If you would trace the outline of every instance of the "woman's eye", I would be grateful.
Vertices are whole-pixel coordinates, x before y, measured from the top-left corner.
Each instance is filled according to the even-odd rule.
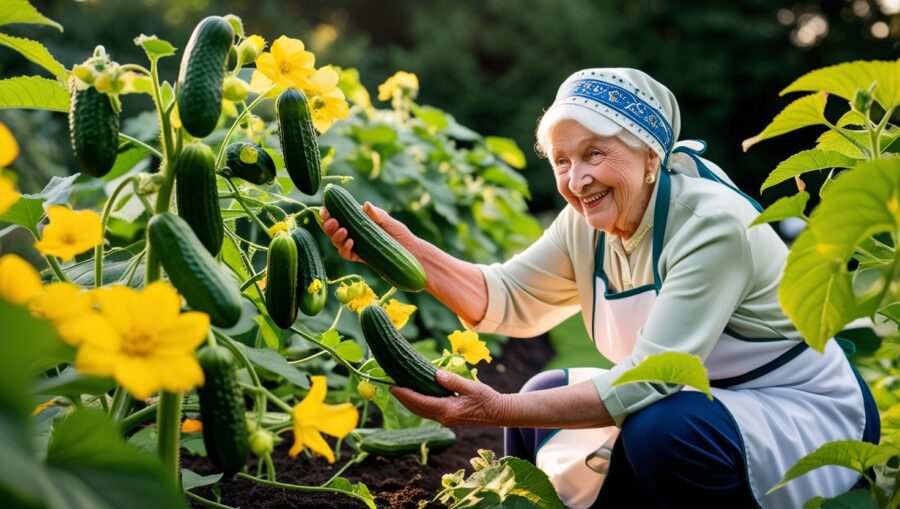
[[[590,152],[590,157],[593,158],[601,157],[604,154],[599,150],[593,150],[591,151]]]
[[[564,166],[568,161],[568,160],[564,158],[560,158],[556,160],[556,165],[557,167]]]

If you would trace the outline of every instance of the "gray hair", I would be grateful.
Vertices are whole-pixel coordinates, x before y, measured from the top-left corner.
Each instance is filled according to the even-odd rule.
[[[552,149],[550,142],[550,134],[553,128],[563,120],[573,120],[592,132],[602,137],[615,139],[634,149],[648,152],[652,149],[639,138],[598,113],[574,104],[561,104],[553,107],[544,114],[539,120],[536,135],[535,151],[541,157],[546,157]]]

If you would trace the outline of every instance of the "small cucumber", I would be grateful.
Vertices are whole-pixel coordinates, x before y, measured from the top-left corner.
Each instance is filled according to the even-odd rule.
[[[353,250],[377,273],[390,284],[401,290],[415,292],[421,291],[426,286],[426,277],[424,269],[417,259],[372,220],[348,191],[336,185],[327,184],[324,191],[324,203],[330,215],[337,219],[341,226],[346,228],[354,242]]]
[[[437,368],[410,345],[394,326],[385,310],[380,305],[369,305],[360,312],[360,321],[364,337],[375,359],[385,371],[398,385],[409,388],[426,395],[441,397],[452,396],[451,392],[439,384],[435,379]]]
[[[201,20],[194,30],[184,51],[178,79],[178,112],[184,129],[194,137],[201,138],[210,134],[215,128],[220,117],[226,60],[234,40],[234,32],[227,20],[218,16],[210,16]]]
[[[226,164],[227,168],[224,172],[227,176],[240,178],[257,185],[261,185],[273,181],[276,175],[276,168],[274,162],[267,152],[257,145],[246,142],[237,142],[229,145],[226,149]]]
[[[276,114],[279,131],[279,138],[287,173],[297,188],[302,192],[308,195],[315,195],[318,191],[321,181],[321,163],[316,132],[312,123],[310,110],[306,96],[300,91],[293,88],[288,88],[277,97],[276,108]]]
[[[297,296],[296,292],[298,260],[297,246],[292,238],[283,231],[275,234],[268,247],[265,299],[267,309],[275,324],[284,329],[290,328],[297,316]]]
[[[246,424],[244,399],[237,382],[233,354],[224,346],[205,346],[197,354],[198,361],[204,374],[204,384],[197,389],[203,426],[203,439],[207,454],[212,464],[226,475],[230,476],[242,470],[247,461],[249,446]]]
[[[92,177],[102,177],[111,170],[116,160],[118,151],[119,115],[113,107],[110,97],[93,87],[77,90],[73,82],[72,94],[69,113],[69,124],[71,141],[76,161],[81,172]]]
[[[148,224],[148,238],[151,250],[151,256],[160,262],[171,282],[178,290],[192,309],[207,313],[212,324],[218,327],[231,327],[237,323],[241,314],[241,297],[236,281],[229,277],[227,270],[218,264],[215,259],[202,244],[188,224],[178,216],[169,212],[163,212],[152,217]]]
[[[184,148],[176,164],[176,200],[179,216],[186,221],[209,252],[214,256],[220,251],[224,234],[222,216],[219,204],[215,170],[215,156],[210,147],[201,143],[191,143]]]
[[[394,456],[409,453],[418,453],[423,443],[430,451],[448,448],[455,443],[456,435],[452,430],[441,426],[428,425],[414,428],[388,430],[382,429],[364,435],[360,446],[363,451],[384,456]]]
[[[323,262],[315,240],[306,228],[296,227],[291,232],[291,236],[296,244],[299,264],[296,290],[299,308],[305,315],[314,316],[321,312],[327,301],[327,280]],[[314,280],[320,281],[321,287],[313,292],[307,291]]]

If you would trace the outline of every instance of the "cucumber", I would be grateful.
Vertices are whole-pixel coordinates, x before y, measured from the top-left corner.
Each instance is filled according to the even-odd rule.
[[[277,97],[276,110],[280,143],[287,173],[297,188],[302,192],[308,195],[315,195],[318,191],[321,181],[321,163],[316,132],[313,126],[307,98],[302,92],[292,88],[288,88]]]
[[[276,175],[276,168],[274,162],[267,152],[257,145],[246,142],[237,142],[229,145],[226,149],[226,168],[223,172],[224,176],[240,178],[257,185],[265,184],[273,181]]]
[[[241,297],[236,281],[229,277],[226,269],[220,266],[202,244],[188,224],[178,216],[169,212],[163,212],[154,216],[148,223],[148,237],[152,256],[159,260],[172,283],[178,290],[192,309],[207,313],[212,324],[218,327],[231,327],[237,323],[241,314]]]
[[[296,291],[297,279],[298,258],[297,247],[292,237],[283,232],[275,234],[268,247],[265,295],[265,301],[268,312],[275,324],[284,329],[290,328],[297,316],[297,295]]]
[[[337,219],[341,226],[346,228],[354,242],[354,252],[358,255],[377,273],[387,282],[401,290],[415,292],[421,291],[426,286],[426,276],[423,268],[417,259],[372,220],[347,190],[329,183],[324,189],[324,203],[330,215]]]
[[[102,177],[111,170],[117,157],[118,150],[119,116],[112,105],[110,97],[93,87],[77,90],[73,84],[69,115],[70,138],[76,160],[81,172],[92,177]]]
[[[413,428],[389,430],[381,429],[363,436],[360,446],[363,451],[384,456],[394,456],[409,453],[418,453],[423,443],[431,450],[437,450],[449,447],[455,443],[456,437],[455,433],[450,429],[439,426],[430,425]]]
[[[315,240],[305,228],[297,227],[291,231],[291,236],[297,247],[298,261],[298,270],[296,291],[299,309],[308,316],[314,316],[321,312],[327,301],[327,278],[319,250]],[[321,282],[321,288],[311,293],[307,290],[316,278]]]
[[[394,326],[385,310],[379,305],[369,305],[360,312],[360,321],[364,337],[375,359],[385,371],[398,385],[412,389],[422,394],[440,397],[452,396],[451,392],[439,384],[435,379],[437,368],[410,345]]]
[[[203,439],[207,454],[212,464],[226,475],[230,476],[242,470],[247,460],[249,447],[245,416],[245,406],[243,396],[238,386],[233,355],[225,346],[205,346],[198,352],[197,357],[205,378],[204,384],[197,389],[203,426]]]
[[[194,137],[201,138],[208,135],[215,129],[221,113],[222,91],[227,57],[234,41],[234,32],[227,20],[218,16],[210,16],[201,20],[194,30],[185,49],[178,78],[178,110],[182,125],[186,131]]]
[[[215,156],[210,147],[201,143],[191,143],[184,148],[176,164],[176,198],[178,213],[190,226],[206,249],[214,256],[220,251],[224,234],[224,230],[221,211],[219,205],[215,169]]]

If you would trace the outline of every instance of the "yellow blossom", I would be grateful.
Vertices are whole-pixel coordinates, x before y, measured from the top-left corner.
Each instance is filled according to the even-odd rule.
[[[284,221],[280,221],[272,225],[268,230],[268,234],[274,237],[275,234],[279,232],[288,232],[289,228],[288,224]]]
[[[385,101],[406,95],[414,99],[419,89],[419,81],[415,74],[402,71],[398,71],[378,87],[378,100]]]
[[[291,87],[300,89],[309,88],[309,79],[314,73],[315,56],[311,52],[305,51],[303,42],[298,39],[289,38],[285,36],[281,36],[273,42],[269,52],[260,53],[256,60],[256,70],[251,81],[251,89],[255,91],[252,81],[257,81],[258,85],[264,82],[255,76],[261,74],[270,82],[282,87]]]
[[[326,66],[317,70],[309,79],[311,86],[305,90],[311,110],[312,121],[316,130],[321,134],[325,133],[333,124],[336,120],[346,118],[349,114],[349,106],[343,93],[338,87],[339,75],[331,66]]]
[[[43,291],[32,299],[29,304],[30,311],[35,316],[49,320],[53,323],[61,338],[68,344],[76,347],[82,343],[85,335],[92,334],[96,331],[108,331],[109,323],[101,314],[94,310],[95,297],[93,293],[85,291],[79,286],[68,282],[59,282],[45,286]]]
[[[52,255],[60,257],[65,261],[72,259],[76,255],[94,247],[103,242],[103,232],[100,215],[93,211],[89,210],[74,211],[65,206],[55,205],[47,208],[49,223],[44,229],[41,240],[35,243],[35,248],[44,255]]]
[[[37,416],[46,409],[57,405],[56,399],[52,399],[40,404],[35,407],[32,413],[32,417]]]
[[[316,277],[307,287],[307,293],[312,294],[317,292],[323,288],[323,282]]]
[[[324,404],[327,391],[327,382],[325,376],[311,376],[312,385],[309,392],[305,398],[293,408],[292,417],[294,436],[294,443],[289,452],[289,456],[296,457],[305,448],[325,457],[330,463],[334,463],[335,459],[332,449],[322,436],[323,433],[339,438],[343,438],[357,427],[359,416],[358,411],[352,403],[343,403],[336,405]]]
[[[462,355],[469,364],[476,364],[482,360],[486,360],[489,364],[492,360],[490,353],[484,342],[479,340],[478,334],[472,331],[461,331],[457,330],[448,336],[451,343],[452,353]]]
[[[17,157],[19,153],[19,147],[13,135],[6,125],[0,122],[0,169],[9,166]]]
[[[109,331],[97,331],[84,335],[75,360],[76,369],[84,374],[112,377],[138,399],[145,399],[162,389],[171,392],[184,392],[204,382],[203,373],[193,352],[205,339],[209,331],[209,316],[199,312],[180,313],[181,298],[169,283],[158,280],[139,292],[126,286],[112,286],[96,294],[100,303],[101,312],[110,324]]]
[[[398,329],[402,328],[407,322],[411,314],[417,309],[415,305],[404,304],[395,299],[391,299],[385,307],[385,309],[393,324]]]
[[[7,254],[0,257],[0,299],[18,305],[26,305],[41,292],[41,280],[37,271],[25,260],[14,254]]]
[[[191,433],[200,432],[203,430],[202,421],[193,419],[187,418],[183,421],[181,428],[181,433]]]
[[[372,289],[365,282],[355,282],[349,286],[349,294],[353,297],[348,304],[348,307],[355,312],[359,312],[374,301],[375,295]]]
[[[15,189],[12,182],[0,176],[0,214],[4,213],[13,205],[18,201],[21,196]]]

